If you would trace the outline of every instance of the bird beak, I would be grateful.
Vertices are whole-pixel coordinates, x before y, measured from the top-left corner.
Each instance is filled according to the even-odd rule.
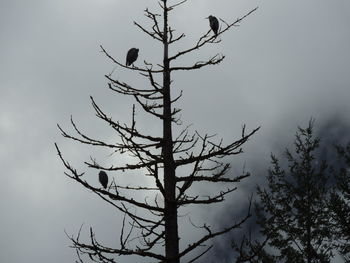
[[[205,19],[209,19],[209,15],[208,17],[204,18]]]

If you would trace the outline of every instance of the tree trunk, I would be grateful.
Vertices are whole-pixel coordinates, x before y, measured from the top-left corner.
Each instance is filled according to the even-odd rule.
[[[165,251],[167,260],[166,263],[180,263],[178,256],[179,254],[179,240],[178,235],[177,212],[177,206],[175,201],[176,193],[175,166],[173,155],[172,123],[171,108],[170,83],[170,75],[168,53],[168,18],[167,1],[165,0],[164,3],[164,27],[163,34],[164,56],[163,64],[164,68],[163,79],[163,102],[164,106],[163,111],[163,144],[162,149],[164,161],[164,179],[165,201],[165,211],[164,215],[165,225]]]
[[[311,184],[310,186],[311,175],[310,177],[311,171],[311,167],[310,169],[308,165],[307,171],[307,175],[306,173],[307,179],[307,217],[306,221],[307,235],[307,263],[311,263],[312,261],[313,256],[311,242],[311,201],[310,190]]]

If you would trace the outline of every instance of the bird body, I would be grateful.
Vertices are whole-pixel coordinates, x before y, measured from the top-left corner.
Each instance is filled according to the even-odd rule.
[[[210,28],[212,29],[216,37],[219,29],[219,23],[218,19],[214,16],[210,15],[210,16],[206,18],[209,19]]]
[[[126,61],[126,66],[130,66],[131,65],[137,60],[138,56],[139,49],[135,48],[131,48],[128,52],[127,54]]]
[[[104,188],[106,189],[108,184],[108,177],[106,173],[107,172],[101,171],[99,173],[99,181]]]

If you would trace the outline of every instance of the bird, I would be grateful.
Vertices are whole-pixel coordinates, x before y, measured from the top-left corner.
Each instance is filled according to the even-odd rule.
[[[106,189],[108,184],[108,177],[106,172],[102,171],[100,171],[99,174],[99,181],[104,188]]]
[[[219,27],[219,23],[218,19],[214,16],[211,15],[205,19],[209,19],[210,27],[213,31],[216,37],[218,32]]]
[[[138,56],[139,49],[135,48],[131,48],[128,52],[126,58],[126,66],[130,66],[131,65],[137,60]]]

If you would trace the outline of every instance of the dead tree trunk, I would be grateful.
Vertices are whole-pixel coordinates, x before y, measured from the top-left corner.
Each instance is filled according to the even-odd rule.
[[[163,113],[163,142],[162,151],[164,159],[164,182],[165,198],[164,202],[165,204],[164,208],[165,210],[164,214],[165,228],[165,250],[167,262],[172,263],[179,263],[179,244],[178,231],[177,216],[176,189],[175,165],[173,155],[172,121],[171,103],[170,82],[171,78],[170,75],[170,71],[168,51],[169,46],[168,43],[168,14],[167,1],[165,0],[163,14],[164,21],[163,38],[164,52],[163,65],[164,69],[163,76],[163,106],[164,104]]]

